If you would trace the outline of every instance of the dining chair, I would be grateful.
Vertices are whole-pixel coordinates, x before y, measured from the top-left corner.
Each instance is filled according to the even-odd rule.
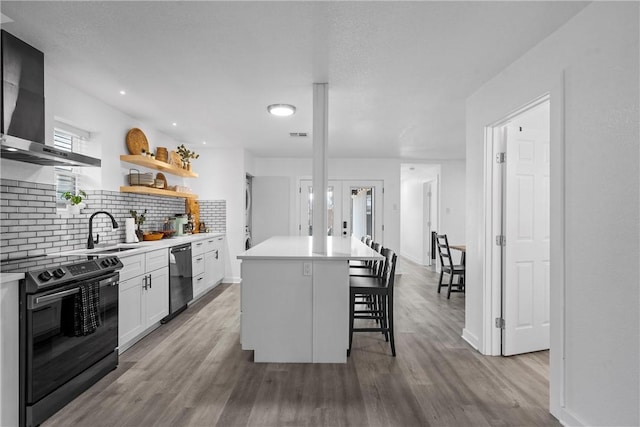
[[[396,354],[394,336],[394,317],[393,305],[395,270],[397,256],[394,251],[388,248],[382,248],[381,253],[385,258],[383,264],[383,273],[378,277],[350,276],[350,312],[349,347],[346,356],[350,356],[354,332],[381,332],[390,344],[393,358]],[[376,327],[354,327],[355,319],[376,321]],[[365,309],[356,309],[356,305],[365,305]]]
[[[452,292],[464,292],[465,265],[455,265],[452,258],[447,236],[446,233],[442,235],[436,235],[436,243],[440,260],[441,269],[437,292],[440,293],[441,288],[448,285],[447,298],[449,300]],[[449,280],[448,284],[443,284],[443,276],[445,273],[449,275]],[[454,285],[453,280],[456,275],[458,276],[458,283]],[[456,285],[456,289],[452,288]]]

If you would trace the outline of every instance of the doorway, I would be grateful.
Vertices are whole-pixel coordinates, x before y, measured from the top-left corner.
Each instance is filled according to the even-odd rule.
[[[436,264],[436,250],[433,243],[432,232],[439,231],[439,193],[441,168],[440,164],[401,164],[401,199],[400,204],[401,232],[400,255],[420,265],[435,268]]]
[[[491,127],[494,166],[492,176],[494,194],[491,219],[495,244],[492,249],[494,261],[492,271],[494,291],[498,297],[494,309],[500,349],[499,353],[505,356],[550,349],[550,196],[549,192],[550,148],[550,104],[548,95],[540,98]]]
[[[327,235],[360,238],[365,235],[369,235],[376,241],[382,243],[384,230],[382,214],[383,210],[383,182],[375,180],[329,180],[327,190]],[[312,235],[313,211],[313,195],[312,181],[308,179],[301,179],[299,187],[300,202],[299,217],[299,235]]]

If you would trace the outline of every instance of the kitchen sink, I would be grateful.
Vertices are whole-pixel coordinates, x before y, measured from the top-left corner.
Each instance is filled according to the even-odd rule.
[[[135,249],[137,248],[129,247],[116,247],[118,248],[114,248],[102,250],[98,250],[91,253],[98,254],[107,254],[121,252]]]

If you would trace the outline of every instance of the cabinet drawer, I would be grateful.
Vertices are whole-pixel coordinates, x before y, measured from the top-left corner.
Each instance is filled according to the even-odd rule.
[[[129,279],[141,275],[145,273],[145,254],[136,255],[125,257],[120,258],[123,264],[123,268],[119,271],[120,277],[120,281],[128,280]]]
[[[204,251],[206,252],[210,252],[217,249],[221,249],[222,247],[222,242],[225,238],[221,236],[218,237],[213,237],[209,239],[205,240],[204,247]]]
[[[168,248],[151,251],[145,254],[146,270],[144,270],[148,272],[156,270],[164,267],[168,267]]]
[[[191,243],[192,251],[192,256],[200,255],[204,253],[205,251],[205,240],[202,240]]]
[[[194,298],[196,298],[202,294],[205,290],[206,286],[205,279],[205,274],[203,273],[198,275],[194,275],[193,280],[193,294]]]
[[[205,272],[205,256],[206,255],[202,254],[200,255],[196,255],[192,257],[192,273],[194,277]]]

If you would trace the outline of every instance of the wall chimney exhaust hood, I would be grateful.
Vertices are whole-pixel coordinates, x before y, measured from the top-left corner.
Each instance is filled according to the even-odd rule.
[[[0,128],[0,152],[2,158],[24,162],[50,166],[101,166],[101,160],[80,154],[59,149],[45,144],[44,93],[44,54],[2,29],[1,34],[1,45],[2,49],[1,62],[2,73]]]

